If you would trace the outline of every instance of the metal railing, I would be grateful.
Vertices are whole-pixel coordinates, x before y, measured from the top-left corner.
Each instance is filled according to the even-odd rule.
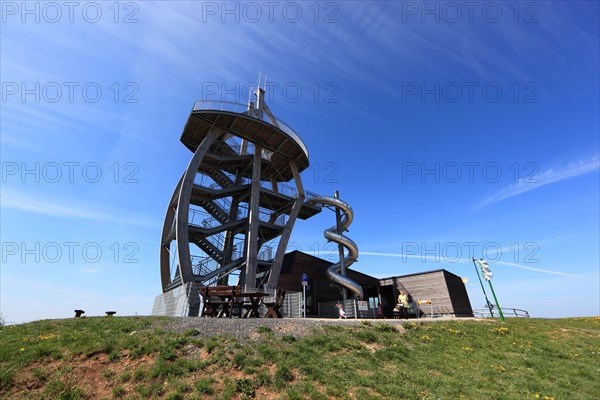
[[[191,259],[193,275],[202,276],[206,275],[212,272],[221,267],[220,263],[209,256],[200,256],[192,255]],[[244,256],[243,251],[238,245],[233,245],[231,252],[231,262],[238,260]]]
[[[502,310],[504,317],[513,317],[530,318],[528,311],[522,309],[510,308],[502,307]],[[473,309],[473,313],[475,317],[487,318],[490,317],[499,317],[499,314],[497,308],[492,308],[492,314],[488,308],[477,308]]]
[[[273,260],[274,256],[274,251],[273,247],[267,246],[263,246],[263,250],[257,254],[257,259],[260,261],[269,261]]]
[[[253,155],[254,151],[251,145],[245,148],[240,144],[233,143],[235,144],[225,143],[230,148],[231,152],[222,147],[220,148],[215,148],[211,149],[211,153],[220,156],[231,156],[234,154],[238,156],[247,155]],[[273,151],[266,149],[262,149],[261,154],[261,158],[270,161],[272,157]]]
[[[225,111],[248,115],[248,108],[247,104],[240,103],[220,100],[196,100],[193,107],[193,111],[212,110]],[[304,143],[296,132],[288,125],[280,119],[276,118],[276,125],[272,123],[266,113],[263,113],[262,121],[278,128],[298,144],[308,158],[309,153]]]

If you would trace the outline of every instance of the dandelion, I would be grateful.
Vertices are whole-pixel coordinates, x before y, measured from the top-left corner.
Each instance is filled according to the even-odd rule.
[[[506,368],[501,365],[496,366],[494,365],[490,365],[490,367],[495,369],[500,372],[506,372]]]
[[[428,335],[424,335],[420,337],[422,340],[426,341],[430,341],[432,340],[431,337],[428,336]]]
[[[474,350],[470,347],[462,347],[463,350],[468,352],[472,352]]]
[[[22,339],[24,340],[22,341],[27,342],[28,340],[28,338],[26,337]]]
[[[534,396],[534,397],[539,399],[541,397],[539,393],[536,393]]]
[[[499,328],[495,328],[490,330],[490,332],[495,333],[501,335],[505,335],[508,333],[509,329],[505,327],[501,327]]]
[[[20,351],[24,351],[26,349],[24,348],[20,348]]]

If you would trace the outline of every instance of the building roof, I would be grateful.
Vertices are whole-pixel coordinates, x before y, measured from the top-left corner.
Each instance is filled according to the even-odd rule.
[[[438,269],[429,271],[422,272],[418,272],[409,274],[393,276],[384,278],[381,278],[380,281],[386,280],[393,279],[408,277],[418,275],[424,275],[434,273],[443,272],[458,278],[461,279],[461,277],[445,269]]]
[[[284,259],[282,265],[281,273],[288,273],[290,272],[295,261],[296,257],[300,257],[313,259],[314,261],[322,264],[327,267],[328,267],[334,264],[329,261],[323,259],[309,254],[298,250],[293,251],[285,254]],[[347,268],[347,272],[352,273],[350,274],[361,276],[367,279],[371,279],[379,281],[379,279],[372,276],[355,270],[351,268]]]
[[[285,254],[282,266],[281,273],[290,273],[297,257],[308,258],[329,268],[334,263],[298,250],[293,251]],[[367,279],[373,279],[382,282],[382,281],[408,277],[419,275],[424,275],[442,272],[457,278],[461,280],[461,277],[445,269],[439,269],[402,275],[393,276],[384,278],[376,278],[372,276],[355,270],[349,267],[347,270],[350,274],[361,276]]]

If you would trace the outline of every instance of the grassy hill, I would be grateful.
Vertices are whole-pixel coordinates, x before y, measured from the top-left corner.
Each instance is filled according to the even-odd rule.
[[[246,340],[227,335],[211,336],[195,328],[173,329],[172,319],[148,317],[100,317],[40,321],[22,325],[2,327],[0,335],[0,398],[65,399],[145,399],[149,398],[186,399],[410,399],[598,399],[600,395],[600,317],[561,319],[511,319],[504,323],[493,320],[451,320],[432,322],[411,322],[344,321],[319,328],[309,334],[296,332],[293,326],[303,321],[280,320],[269,325],[254,319],[253,330]],[[239,320],[233,323],[245,324],[247,320]],[[286,323],[283,331],[278,323]]]

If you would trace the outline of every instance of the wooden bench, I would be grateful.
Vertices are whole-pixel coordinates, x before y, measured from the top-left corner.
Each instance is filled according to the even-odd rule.
[[[266,318],[283,318],[281,312],[279,311],[284,302],[285,298],[286,291],[282,289],[278,289],[275,298],[274,296],[274,301],[270,301],[273,298],[269,298],[269,301],[263,301],[267,309],[267,310],[264,316]]]
[[[200,293],[203,299],[203,308],[200,316],[222,317],[227,316],[231,319],[233,312],[234,306],[242,307],[243,303],[239,298],[240,286],[202,286],[200,289]]]
[[[104,313],[108,316],[112,316],[116,314],[116,311],[107,311]]]
[[[83,316],[81,315],[85,313],[85,311],[83,310],[74,310],[75,314],[76,319],[77,318]]]

